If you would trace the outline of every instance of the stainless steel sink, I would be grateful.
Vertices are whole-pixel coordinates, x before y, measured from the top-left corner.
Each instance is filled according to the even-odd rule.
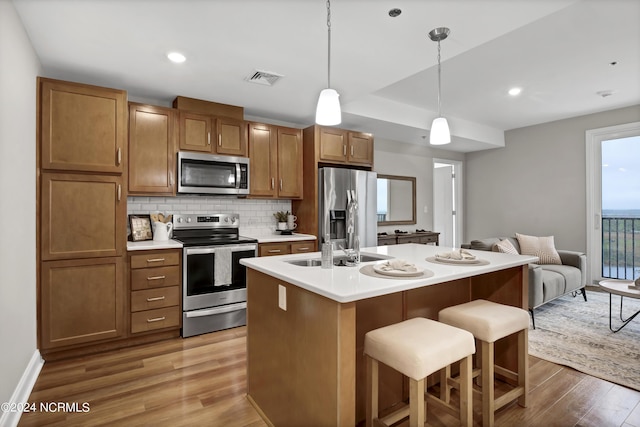
[[[321,258],[312,258],[310,259],[305,259],[293,260],[285,261],[291,264],[299,266],[310,267],[321,266]],[[365,253],[361,253],[361,262],[367,262],[391,259],[391,256],[376,254]],[[347,265],[347,259],[346,255],[339,255],[333,257],[334,265],[338,265],[342,266]]]

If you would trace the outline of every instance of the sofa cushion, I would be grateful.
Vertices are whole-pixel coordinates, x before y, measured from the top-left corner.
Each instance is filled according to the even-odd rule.
[[[545,272],[550,273],[554,273],[562,276],[563,280],[565,284],[562,288],[562,294],[576,290],[582,288],[583,285],[582,280],[582,274],[580,270],[572,266],[566,265],[543,265],[543,283],[545,279]]]
[[[508,239],[504,239],[494,245],[494,247],[498,252],[512,254],[519,254],[518,250],[515,247]]]
[[[543,292],[543,297],[542,301],[546,302],[564,294],[565,292],[566,282],[564,276],[558,272],[546,269],[546,265],[542,270]]]
[[[540,237],[532,236],[516,233],[516,237],[520,246],[520,252],[525,255],[537,256],[539,259],[539,264],[562,264],[560,257],[555,247],[554,240],[554,236],[548,236]]]

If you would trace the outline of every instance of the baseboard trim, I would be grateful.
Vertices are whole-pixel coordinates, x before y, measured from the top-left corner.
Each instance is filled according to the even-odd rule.
[[[38,349],[36,349],[29,362],[25,370],[8,403],[13,406],[23,403],[28,402],[32,390],[44,364],[44,360],[42,358]],[[17,427],[21,416],[22,412],[13,411],[15,412],[2,412],[0,419],[0,426],[13,427]]]

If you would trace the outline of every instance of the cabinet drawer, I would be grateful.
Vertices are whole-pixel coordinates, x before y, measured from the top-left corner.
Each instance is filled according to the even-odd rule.
[[[438,240],[438,236],[424,236],[422,237],[421,238],[421,243],[428,243],[437,242]]]
[[[180,286],[172,286],[168,287],[136,291],[131,292],[131,311],[134,312],[173,306],[178,306],[180,302]]]
[[[290,253],[290,248],[289,243],[274,243],[272,244],[263,244],[259,245],[259,256],[272,256],[288,254]]]
[[[133,270],[131,273],[131,290],[137,290],[180,285],[180,270],[178,266],[170,266],[166,267],[162,267],[143,269]]]
[[[136,333],[160,329],[172,327],[179,327],[180,323],[181,310],[179,306],[164,308],[133,313],[131,315],[131,333]]]
[[[415,243],[423,243],[419,237],[397,237],[398,244]]]
[[[315,246],[315,242],[313,241],[305,241],[303,242],[298,242],[292,243],[290,244],[291,248],[291,252],[292,254],[301,253],[314,252],[316,251]]]
[[[179,265],[180,256],[179,251],[175,251],[169,252],[158,253],[158,252],[135,255],[131,255],[131,268],[136,269],[152,267],[158,267],[170,265]]]

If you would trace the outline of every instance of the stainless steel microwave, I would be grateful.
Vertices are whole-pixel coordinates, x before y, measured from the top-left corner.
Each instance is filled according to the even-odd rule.
[[[178,152],[177,170],[178,184],[177,193],[182,194],[207,194],[230,195],[249,195],[249,158],[229,156],[222,156],[203,153],[187,152]]]

